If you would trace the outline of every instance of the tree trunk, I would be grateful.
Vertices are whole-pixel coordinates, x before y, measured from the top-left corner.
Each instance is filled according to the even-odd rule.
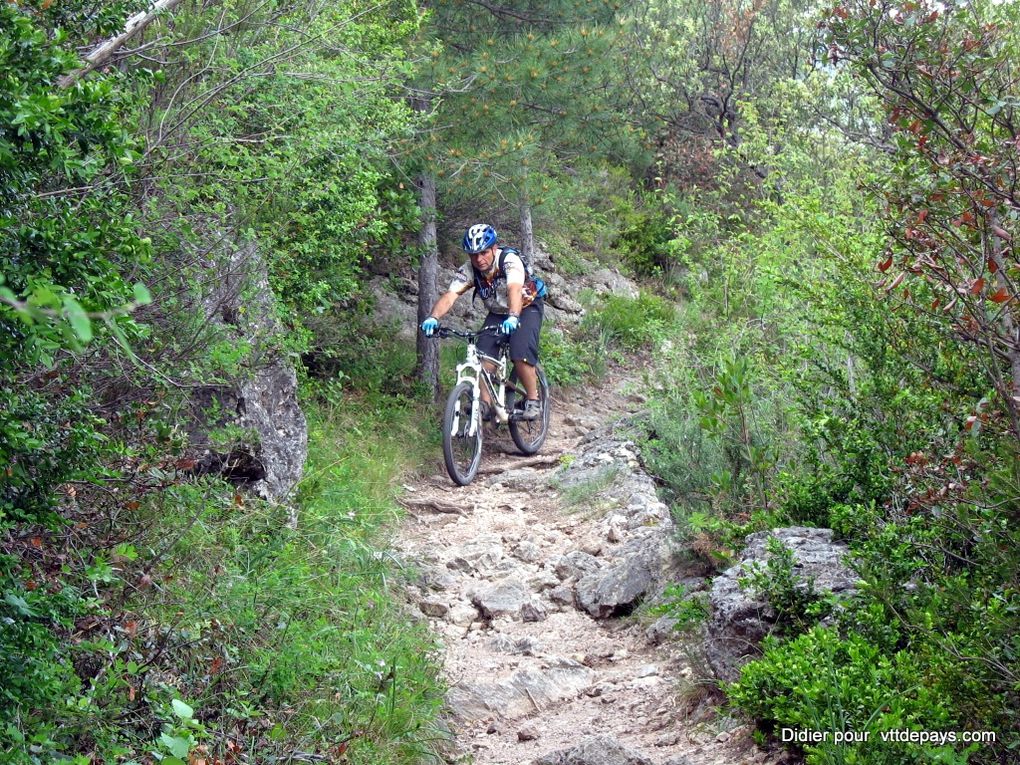
[[[431,310],[437,299],[436,281],[438,273],[438,257],[436,219],[436,181],[434,176],[427,172],[422,172],[417,181],[419,191],[422,226],[419,238],[421,257],[418,274],[418,318],[419,324],[430,315]],[[434,400],[439,401],[439,365],[438,342],[417,332],[417,376],[429,389]]]
[[[525,258],[532,262],[535,248],[531,205],[526,195],[522,200],[520,206],[521,242],[522,252]]]

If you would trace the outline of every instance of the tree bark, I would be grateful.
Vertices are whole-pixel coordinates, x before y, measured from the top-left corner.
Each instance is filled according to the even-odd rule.
[[[419,324],[428,317],[437,297],[438,255],[436,221],[436,179],[431,173],[422,172],[417,181],[419,193],[422,226],[419,238],[421,257],[418,274],[418,318]],[[434,400],[439,401],[439,365],[438,342],[417,332],[417,377],[427,386]]]
[[[58,86],[63,89],[69,87],[92,71],[102,66],[129,40],[140,32],[161,14],[174,8],[182,0],[156,0],[148,10],[139,12],[128,19],[122,33],[106,41],[93,50],[85,59],[85,65],[65,75],[58,80]]]
[[[530,203],[526,196],[521,199],[520,209],[521,243],[522,252],[525,258],[532,262],[535,248],[534,235],[532,219],[532,211]]]

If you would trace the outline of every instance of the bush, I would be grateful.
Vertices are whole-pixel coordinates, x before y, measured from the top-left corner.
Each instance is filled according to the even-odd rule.
[[[763,657],[744,666],[739,681],[726,689],[730,701],[765,725],[773,734],[783,727],[830,733],[828,741],[803,746],[808,765],[900,765],[930,763],[949,752],[938,747],[882,742],[881,731],[904,729],[939,731],[951,730],[956,722],[950,701],[922,685],[924,672],[916,657],[904,652],[889,654],[860,636],[851,633],[842,639],[834,628],[817,627],[786,643],[767,637]],[[867,740],[836,743],[833,739],[835,732],[868,734]]]
[[[598,337],[589,337],[576,340],[554,328],[545,328],[542,333],[541,342],[541,363],[550,384],[562,386],[579,384],[587,380],[596,379],[604,374],[606,349],[600,346]]]
[[[641,291],[637,298],[610,296],[598,306],[588,312],[582,322],[582,329],[590,333],[601,333],[609,344],[632,351],[660,342],[666,338],[676,319],[676,311],[672,303],[647,291]]]

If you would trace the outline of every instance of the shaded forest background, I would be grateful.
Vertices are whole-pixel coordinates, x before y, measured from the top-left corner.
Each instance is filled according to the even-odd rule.
[[[644,460],[662,481],[692,560],[717,571],[731,564],[748,532],[789,524],[828,526],[849,544],[861,584],[852,601],[837,605],[777,573],[767,598],[790,623],[719,697],[758,723],[763,746],[781,725],[824,730],[995,730],[998,742],[980,747],[879,744],[805,747],[808,763],[1005,763],[1017,756],[1020,700],[1020,337],[1017,283],[1020,9],[1012,3],[855,0],[830,5],[789,0],[470,2],[251,1],[138,3],[41,0],[0,5],[0,757],[5,762],[270,762],[303,752],[355,763],[427,762],[441,747],[441,690],[431,638],[399,613],[400,576],[384,550],[398,476],[426,468],[437,443],[430,413],[438,360],[399,341],[393,327],[372,323],[372,274],[418,274],[427,305],[438,258],[453,262],[462,225],[483,216],[527,251],[541,245],[566,277],[603,264],[627,271],[646,287],[641,297],[593,304],[580,328],[549,328],[545,358],[558,385],[583,385],[612,356],[655,348]],[[249,492],[251,432],[231,421],[224,392],[269,358],[289,360],[309,426],[306,477],[275,497]],[[697,619],[697,596],[675,592],[675,613]]]

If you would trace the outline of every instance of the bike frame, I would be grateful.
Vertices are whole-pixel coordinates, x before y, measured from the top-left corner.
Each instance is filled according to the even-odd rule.
[[[476,336],[482,332],[495,330],[495,327],[483,327],[479,333],[470,333],[467,337],[467,349],[465,361],[457,365],[456,370],[457,378],[456,383],[469,382],[473,389],[473,411],[480,411],[481,391],[482,380],[489,392],[496,420],[501,424],[507,423],[510,418],[506,405],[506,383],[508,379],[508,371],[507,354],[503,352],[496,358],[481,354],[477,351]],[[480,418],[475,417],[470,426],[469,435],[474,436],[482,424]],[[486,360],[496,365],[495,373],[488,372],[483,364]]]

